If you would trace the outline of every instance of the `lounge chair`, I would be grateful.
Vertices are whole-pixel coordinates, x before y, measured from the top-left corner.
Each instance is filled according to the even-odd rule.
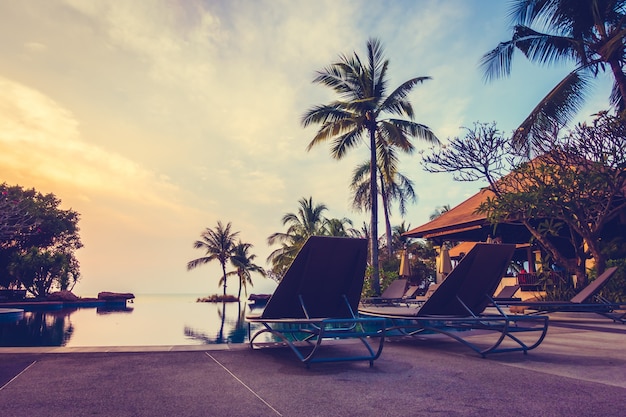
[[[599,276],[568,301],[495,301],[502,306],[518,306],[533,310],[539,313],[552,312],[572,312],[595,313],[602,315],[611,319],[616,322],[626,323],[626,313],[618,313],[614,311],[626,308],[626,304],[614,303],[609,301],[598,295],[602,288],[606,285],[608,281],[617,271],[617,267],[611,267]]]
[[[358,318],[356,314],[364,280],[367,254],[367,240],[363,239],[312,236],[306,242],[283,277],[261,314],[246,316],[250,330],[251,324],[258,324],[262,326],[250,339],[250,346],[254,348],[262,345],[254,341],[262,334],[269,333],[291,348],[298,358],[308,366],[312,363],[321,362],[350,361],[369,361],[370,367],[381,354],[385,336],[384,319],[376,318]],[[330,338],[335,339],[358,338],[365,347],[365,353],[358,355],[338,355],[337,348],[332,356],[319,356],[322,341]],[[369,342],[378,337],[378,347],[374,348]]]
[[[370,297],[362,299],[361,303],[371,304],[392,303],[397,302],[412,295],[416,292],[417,288],[410,286],[407,290],[407,279],[400,278],[392,281],[386,289],[377,297]]]
[[[497,302],[508,301],[521,301],[521,298],[514,296],[520,288],[520,285],[509,285],[502,288],[499,293],[494,295],[493,300]]]
[[[477,243],[422,305],[388,306],[362,305],[359,311],[363,316],[386,318],[390,324],[387,328],[388,334],[393,331],[409,336],[431,332],[444,334],[462,343],[484,357],[492,353],[516,351],[526,352],[537,347],[544,340],[548,326],[548,317],[541,315],[534,316],[506,314],[502,309],[496,308],[497,314],[486,315],[482,313],[492,301],[491,297],[505,272],[515,249],[515,245]],[[483,348],[466,339],[473,333],[464,330],[479,329],[497,333],[496,339],[488,348]],[[527,344],[519,338],[526,333],[533,335],[532,343]],[[502,344],[506,341],[513,341],[513,346]]]

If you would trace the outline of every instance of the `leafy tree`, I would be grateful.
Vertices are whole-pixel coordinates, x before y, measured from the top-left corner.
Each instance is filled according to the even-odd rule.
[[[0,207],[3,211],[0,215],[0,285],[7,287],[24,287],[34,296],[46,296],[53,288],[70,289],[80,279],[79,264],[74,254],[82,245],[78,232],[79,214],[72,210],[59,209],[61,202],[54,194],[42,194],[33,189],[24,189],[19,186],[9,186],[4,182],[0,187]]]
[[[235,246],[235,239],[240,232],[232,232],[230,221],[225,227],[219,220],[215,229],[207,228],[201,235],[202,240],[198,240],[194,242],[194,249],[201,249],[205,251],[205,256],[189,261],[187,265],[188,270],[194,269],[199,266],[210,262],[216,260],[220,263],[222,270],[222,277],[218,284],[223,286],[223,295],[226,296],[227,282],[226,263],[232,257]]]
[[[78,263],[72,254],[53,250],[42,250],[32,246],[26,253],[14,257],[14,261],[10,264],[9,269],[12,273],[27,290],[36,297],[42,297],[48,294],[55,283],[62,290],[69,290],[69,284],[77,281],[79,273],[78,268]]]
[[[530,61],[545,65],[559,64],[563,62],[573,62],[574,68],[539,103],[522,123],[514,136],[514,140],[521,145],[527,139],[539,139],[542,132],[554,126],[565,126],[580,108],[585,99],[593,77],[609,70],[614,80],[610,101],[619,113],[624,113],[626,106],[626,75],[623,70],[626,57],[626,0],[514,0],[509,14],[515,23],[512,39],[501,43],[495,48],[483,56],[481,63],[487,80],[508,76],[511,70],[513,54],[516,49],[522,52]]]
[[[408,153],[412,152],[414,148],[409,138],[416,137],[431,142],[438,142],[437,138],[427,126],[413,121],[413,109],[407,97],[413,88],[431,77],[418,77],[407,80],[389,94],[387,87],[388,82],[387,75],[389,61],[384,58],[384,52],[379,40],[371,39],[367,42],[367,61],[362,61],[358,54],[340,56],[338,61],[318,72],[313,82],[329,87],[339,95],[339,99],[328,104],[315,106],[304,113],[302,120],[303,127],[315,124],[320,126],[316,134],[307,147],[308,150],[321,143],[331,141],[331,155],[337,159],[343,158],[349,150],[364,142],[370,149],[371,241],[371,263],[373,270],[372,286],[375,294],[380,294],[378,255],[378,189],[376,176],[377,158],[377,148],[383,144],[396,148]],[[385,118],[385,114],[409,117],[409,119]]]
[[[237,269],[232,273],[237,275],[239,279],[238,300],[240,298],[242,287],[246,290],[246,296],[247,294],[247,284],[253,286],[251,277],[251,273],[255,272],[261,274],[262,276],[266,276],[264,269],[253,262],[257,255],[249,253],[250,249],[252,248],[252,244],[239,241],[233,248],[232,256],[230,258],[231,264]]]
[[[479,210],[487,214],[488,218],[495,223],[503,221],[516,221],[524,224],[531,234],[542,246],[554,261],[579,277],[578,285],[586,285],[585,260],[591,257],[595,259],[597,272],[601,272],[605,269],[606,255],[604,237],[607,233],[606,226],[626,208],[626,173],[624,169],[626,158],[626,121],[604,112],[599,114],[593,124],[580,124],[565,136],[544,135],[539,150],[542,155],[529,161],[514,156],[515,151],[507,140],[498,133],[495,126],[480,125],[463,140],[455,138],[447,148],[425,158],[424,162],[430,172],[455,172],[456,177],[468,180],[486,177],[495,196],[482,205]],[[575,257],[569,256],[554,244],[554,238],[567,238],[575,252]],[[502,162],[507,158],[513,169],[509,174],[501,176]],[[497,144],[489,148],[486,143],[490,139]]]

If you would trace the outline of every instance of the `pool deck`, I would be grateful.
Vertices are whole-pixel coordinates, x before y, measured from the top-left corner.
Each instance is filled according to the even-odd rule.
[[[504,415],[527,416],[622,416],[626,409],[626,326],[595,315],[552,313],[550,329],[542,345],[525,355],[519,352],[497,354],[484,359],[452,339],[433,335],[411,340],[389,340],[380,359],[370,368],[366,362],[315,364],[308,370],[285,348],[250,349],[247,345],[78,348],[0,348],[0,415],[18,417],[95,415],[110,416],[383,416],[487,416]],[[351,349],[350,342],[334,344],[333,349]],[[476,341],[488,336],[477,333]]]

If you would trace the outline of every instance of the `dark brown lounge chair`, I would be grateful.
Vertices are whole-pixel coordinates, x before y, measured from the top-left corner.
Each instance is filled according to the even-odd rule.
[[[626,323],[626,312],[620,313],[615,310],[626,309],[626,304],[614,303],[602,298],[598,294],[617,270],[617,267],[612,267],[605,270],[605,272],[599,276],[568,301],[494,301],[502,306],[521,306],[541,313],[550,312],[565,312],[596,313],[609,318],[616,322]]]
[[[351,361],[369,361],[371,366],[380,355],[383,347],[385,332],[384,319],[359,318],[356,314],[361,294],[365,272],[367,255],[367,240],[347,238],[312,236],[307,241],[296,257],[268,302],[261,314],[245,317],[249,324],[259,324],[263,327],[249,338],[252,348],[262,343],[255,344],[255,340],[262,334],[269,333],[291,348],[298,358],[307,365],[318,362]],[[345,339],[358,338],[365,347],[365,353],[358,355],[319,355],[322,341],[326,339]],[[369,342],[378,337],[378,348],[373,348]]]
[[[497,309],[498,314],[487,315],[483,314],[486,308],[492,301],[491,297],[510,263],[515,245],[477,243],[466,255],[439,286],[422,305],[390,306],[377,306],[361,305],[359,312],[365,316],[386,318],[392,325],[387,327],[388,334],[398,332],[402,335],[415,335],[427,332],[435,332],[447,335],[467,346],[484,357],[488,354],[501,352],[518,351],[526,352],[538,346],[543,340],[546,334],[548,325],[548,316],[508,315],[501,309]],[[497,333],[496,341],[486,348],[480,347],[467,339],[471,333],[462,330],[479,329]],[[529,345],[520,339],[523,333],[537,335]],[[505,341],[514,343],[504,345]]]

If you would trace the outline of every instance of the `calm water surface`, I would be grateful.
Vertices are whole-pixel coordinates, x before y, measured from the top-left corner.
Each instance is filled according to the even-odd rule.
[[[244,319],[250,308],[246,302],[236,303],[197,303],[196,299],[203,295],[137,295],[133,303],[128,303],[126,310],[107,310],[99,308],[88,308],[25,312],[23,320],[13,323],[0,323],[0,346],[60,346],[73,347],[120,346],[196,345],[222,343],[244,343],[248,341],[248,326]]]

